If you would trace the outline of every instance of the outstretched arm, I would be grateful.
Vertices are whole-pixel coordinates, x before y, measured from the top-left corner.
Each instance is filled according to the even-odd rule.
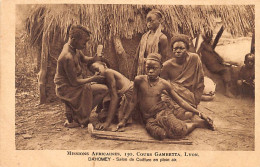
[[[184,100],[172,89],[170,84],[168,83],[166,83],[166,89],[169,94],[173,100],[177,102],[180,106],[188,111],[189,111],[197,115],[201,118],[205,120],[210,128],[210,129],[214,130],[215,126],[214,128],[213,120],[207,116],[200,112],[196,109],[194,108],[188,103]]]
[[[195,115],[199,115],[201,114],[198,110],[194,108],[187,102],[180,97],[171,87],[171,85],[167,82],[165,82],[166,90],[174,101],[181,107],[185,109],[190,112],[197,114]]]
[[[87,63],[95,57],[89,57],[85,55],[84,54],[82,51],[79,51],[81,61],[84,63]]]
[[[77,74],[75,66],[75,64],[72,58],[67,58],[65,61],[64,65],[63,63],[64,70],[71,85],[74,86],[78,86],[86,83],[95,82],[101,83],[104,82],[104,77],[100,76],[94,76],[87,78],[83,79],[77,78]]]

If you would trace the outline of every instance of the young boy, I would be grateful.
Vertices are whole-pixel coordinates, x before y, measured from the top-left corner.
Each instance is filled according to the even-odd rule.
[[[106,85],[108,86],[109,90],[109,95],[111,96],[106,96],[103,101],[103,104],[106,100],[110,100],[108,111],[105,109],[100,110],[102,111],[98,111],[99,117],[99,121],[104,123],[99,123],[95,125],[94,125],[96,129],[103,130],[108,130],[109,127],[113,120],[115,120],[115,115],[117,115],[117,123],[122,120],[127,105],[131,98],[133,90],[133,82],[132,82],[123,75],[120,73],[114,70],[107,67],[106,63],[105,63],[101,61],[90,61],[88,64],[88,68],[96,75],[104,76],[106,81]],[[120,106],[119,108],[117,107]],[[103,121],[102,119],[103,116]]]
[[[157,139],[161,140],[167,137],[170,138],[181,138],[183,137],[198,127],[204,127],[209,124],[213,129],[213,124],[212,120],[194,108],[189,105],[188,103],[178,96],[172,88],[169,82],[159,77],[160,72],[162,67],[160,54],[152,53],[148,55],[145,66],[147,75],[141,75],[136,77],[134,81],[134,90],[132,98],[130,102],[123,120],[118,124],[118,128],[125,126],[126,122],[134,107],[138,104],[145,124],[146,129],[151,136]],[[200,119],[195,122],[187,123],[176,118],[173,113],[173,109],[169,108],[166,102],[162,101],[161,97],[162,91],[167,91],[172,99],[176,101],[179,105],[189,111],[194,113],[198,115],[206,121]]]
[[[254,96],[255,82],[255,72],[254,68],[255,62],[255,55],[250,53],[245,55],[244,65],[242,67],[239,73],[239,74],[238,78],[237,83],[239,90],[240,95],[249,95]]]

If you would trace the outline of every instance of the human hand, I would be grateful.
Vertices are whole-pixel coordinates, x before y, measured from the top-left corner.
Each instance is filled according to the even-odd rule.
[[[109,124],[105,122],[106,123],[99,123],[94,127],[98,130],[107,130],[109,126]]]
[[[103,55],[102,53],[101,56],[96,55],[93,57],[94,61],[102,61]]]
[[[243,83],[243,80],[237,80],[237,83],[240,87]]]
[[[215,129],[215,127],[213,123],[213,120],[209,117],[202,113],[199,113],[199,115],[202,119],[206,121],[208,128],[214,131]]]

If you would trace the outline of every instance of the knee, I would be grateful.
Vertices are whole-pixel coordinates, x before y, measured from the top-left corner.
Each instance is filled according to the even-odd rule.
[[[160,140],[162,140],[166,138],[167,136],[167,134],[165,130],[157,125],[153,124],[155,123],[149,122],[146,124],[146,129],[149,134],[154,138]]]
[[[103,95],[107,94],[108,92],[109,91],[107,86],[105,85],[101,85],[99,91],[96,93]]]
[[[190,112],[185,112],[184,116],[184,120],[190,119],[195,116],[194,115],[194,114]]]
[[[95,85],[91,85],[91,88],[94,94],[106,94],[108,91],[108,87],[106,85],[98,84],[93,84]]]
[[[238,86],[242,86],[243,83],[242,80],[237,80],[237,84]]]
[[[103,92],[107,92],[108,91],[108,87],[105,85],[100,85],[100,91]]]
[[[153,127],[155,128],[146,128],[148,133],[154,138],[158,140],[162,140],[166,138],[167,136],[167,134],[165,130],[161,128],[157,127]]]

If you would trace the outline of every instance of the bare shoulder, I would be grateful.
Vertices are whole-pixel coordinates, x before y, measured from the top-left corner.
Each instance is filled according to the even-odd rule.
[[[171,84],[169,82],[162,78],[160,78],[160,83],[164,85],[165,86],[169,86]]]
[[[170,59],[168,60],[163,63],[163,67],[166,67],[170,65],[172,60]]]
[[[65,62],[74,61],[72,54],[69,52],[63,52],[59,55],[58,62],[62,63]]]
[[[139,84],[144,81],[145,81],[146,77],[146,75],[139,75],[135,77],[134,82],[135,84]]]
[[[111,69],[106,69],[104,73],[105,77],[112,76],[114,76],[116,72],[115,70]]]
[[[172,64],[175,64],[175,60],[176,59],[172,58],[168,60],[163,63],[163,65],[162,69],[165,70],[172,70],[172,68],[174,65]]]
[[[161,40],[168,40],[167,36],[166,35],[162,33],[162,35],[158,38]]]

